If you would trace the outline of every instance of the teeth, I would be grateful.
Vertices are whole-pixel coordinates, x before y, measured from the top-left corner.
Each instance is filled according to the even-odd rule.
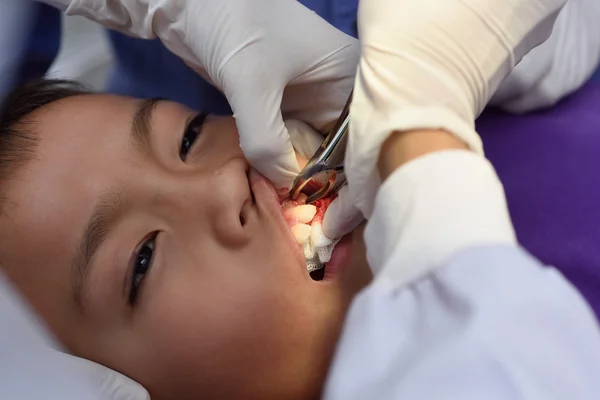
[[[299,206],[288,208],[284,211],[286,218],[291,219],[296,219],[299,223],[306,224],[312,221],[312,220],[316,214],[317,210],[314,205],[303,205]]]
[[[291,227],[292,234],[293,234],[298,244],[302,245],[307,242],[310,236],[311,228],[311,227],[312,226],[300,223]]]

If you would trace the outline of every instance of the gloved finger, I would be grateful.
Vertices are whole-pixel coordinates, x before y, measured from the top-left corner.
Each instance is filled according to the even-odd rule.
[[[285,122],[293,147],[297,154],[298,154],[308,161],[314,154],[323,142],[324,138],[322,135],[307,124],[301,121],[293,119],[287,119]]]
[[[362,214],[354,205],[348,191],[348,186],[344,186],[340,190],[337,197],[328,208],[325,214],[323,222],[323,231],[326,236],[331,239],[336,239],[340,238],[354,230],[364,219]]]
[[[283,87],[274,87],[268,84],[274,79],[263,73],[253,73],[252,76],[244,76],[234,75],[224,84],[223,91],[230,104],[233,111],[240,137],[240,146],[251,165],[272,182],[276,189],[291,188],[293,182],[300,170],[288,132],[284,124],[280,108],[281,104]]]

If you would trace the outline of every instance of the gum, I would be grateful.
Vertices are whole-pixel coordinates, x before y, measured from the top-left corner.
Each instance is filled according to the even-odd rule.
[[[318,200],[314,203],[313,203],[316,207],[317,208],[317,212],[311,223],[318,222],[322,222],[323,219],[326,211],[329,206],[335,198],[336,197],[335,195],[329,197]]]

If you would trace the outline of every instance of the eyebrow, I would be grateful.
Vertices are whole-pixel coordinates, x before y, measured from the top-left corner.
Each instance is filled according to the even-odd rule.
[[[105,240],[116,217],[117,212],[124,201],[124,196],[120,187],[114,187],[101,193],[88,222],[75,256],[72,262],[72,296],[76,309],[81,313],[85,313],[84,302],[85,294],[91,263],[95,253]],[[165,99],[159,98],[153,98],[142,101],[134,113],[130,129],[130,140],[138,150],[146,151],[150,144],[151,121],[153,113],[157,105]]]
[[[111,226],[116,220],[117,212],[124,202],[124,198],[123,193],[120,187],[114,187],[101,194],[85,230],[77,252],[72,263],[73,289],[73,299],[77,309],[82,313],[84,312],[84,304],[83,300],[85,292],[86,284],[90,271],[90,265],[95,253],[105,240],[110,230]]]
[[[140,150],[146,150],[148,147],[150,142],[151,122],[153,113],[157,105],[165,99],[160,98],[154,98],[145,100],[140,104],[133,117],[130,133],[130,137],[135,147],[136,147]]]

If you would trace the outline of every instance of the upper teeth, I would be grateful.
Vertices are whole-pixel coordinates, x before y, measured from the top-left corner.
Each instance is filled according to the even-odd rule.
[[[313,205],[298,204],[298,202],[289,200],[282,203],[282,209],[284,217],[296,241],[302,248],[309,272],[322,267],[324,263],[328,262],[331,254],[331,246],[335,243],[324,235],[322,229],[320,221],[315,220],[315,216],[317,212],[317,207]]]
[[[299,205],[301,206],[292,207],[285,210],[284,213],[287,219],[295,220],[299,223],[306,224],[311,222],[316,214],[317,210],[314,205]]]

